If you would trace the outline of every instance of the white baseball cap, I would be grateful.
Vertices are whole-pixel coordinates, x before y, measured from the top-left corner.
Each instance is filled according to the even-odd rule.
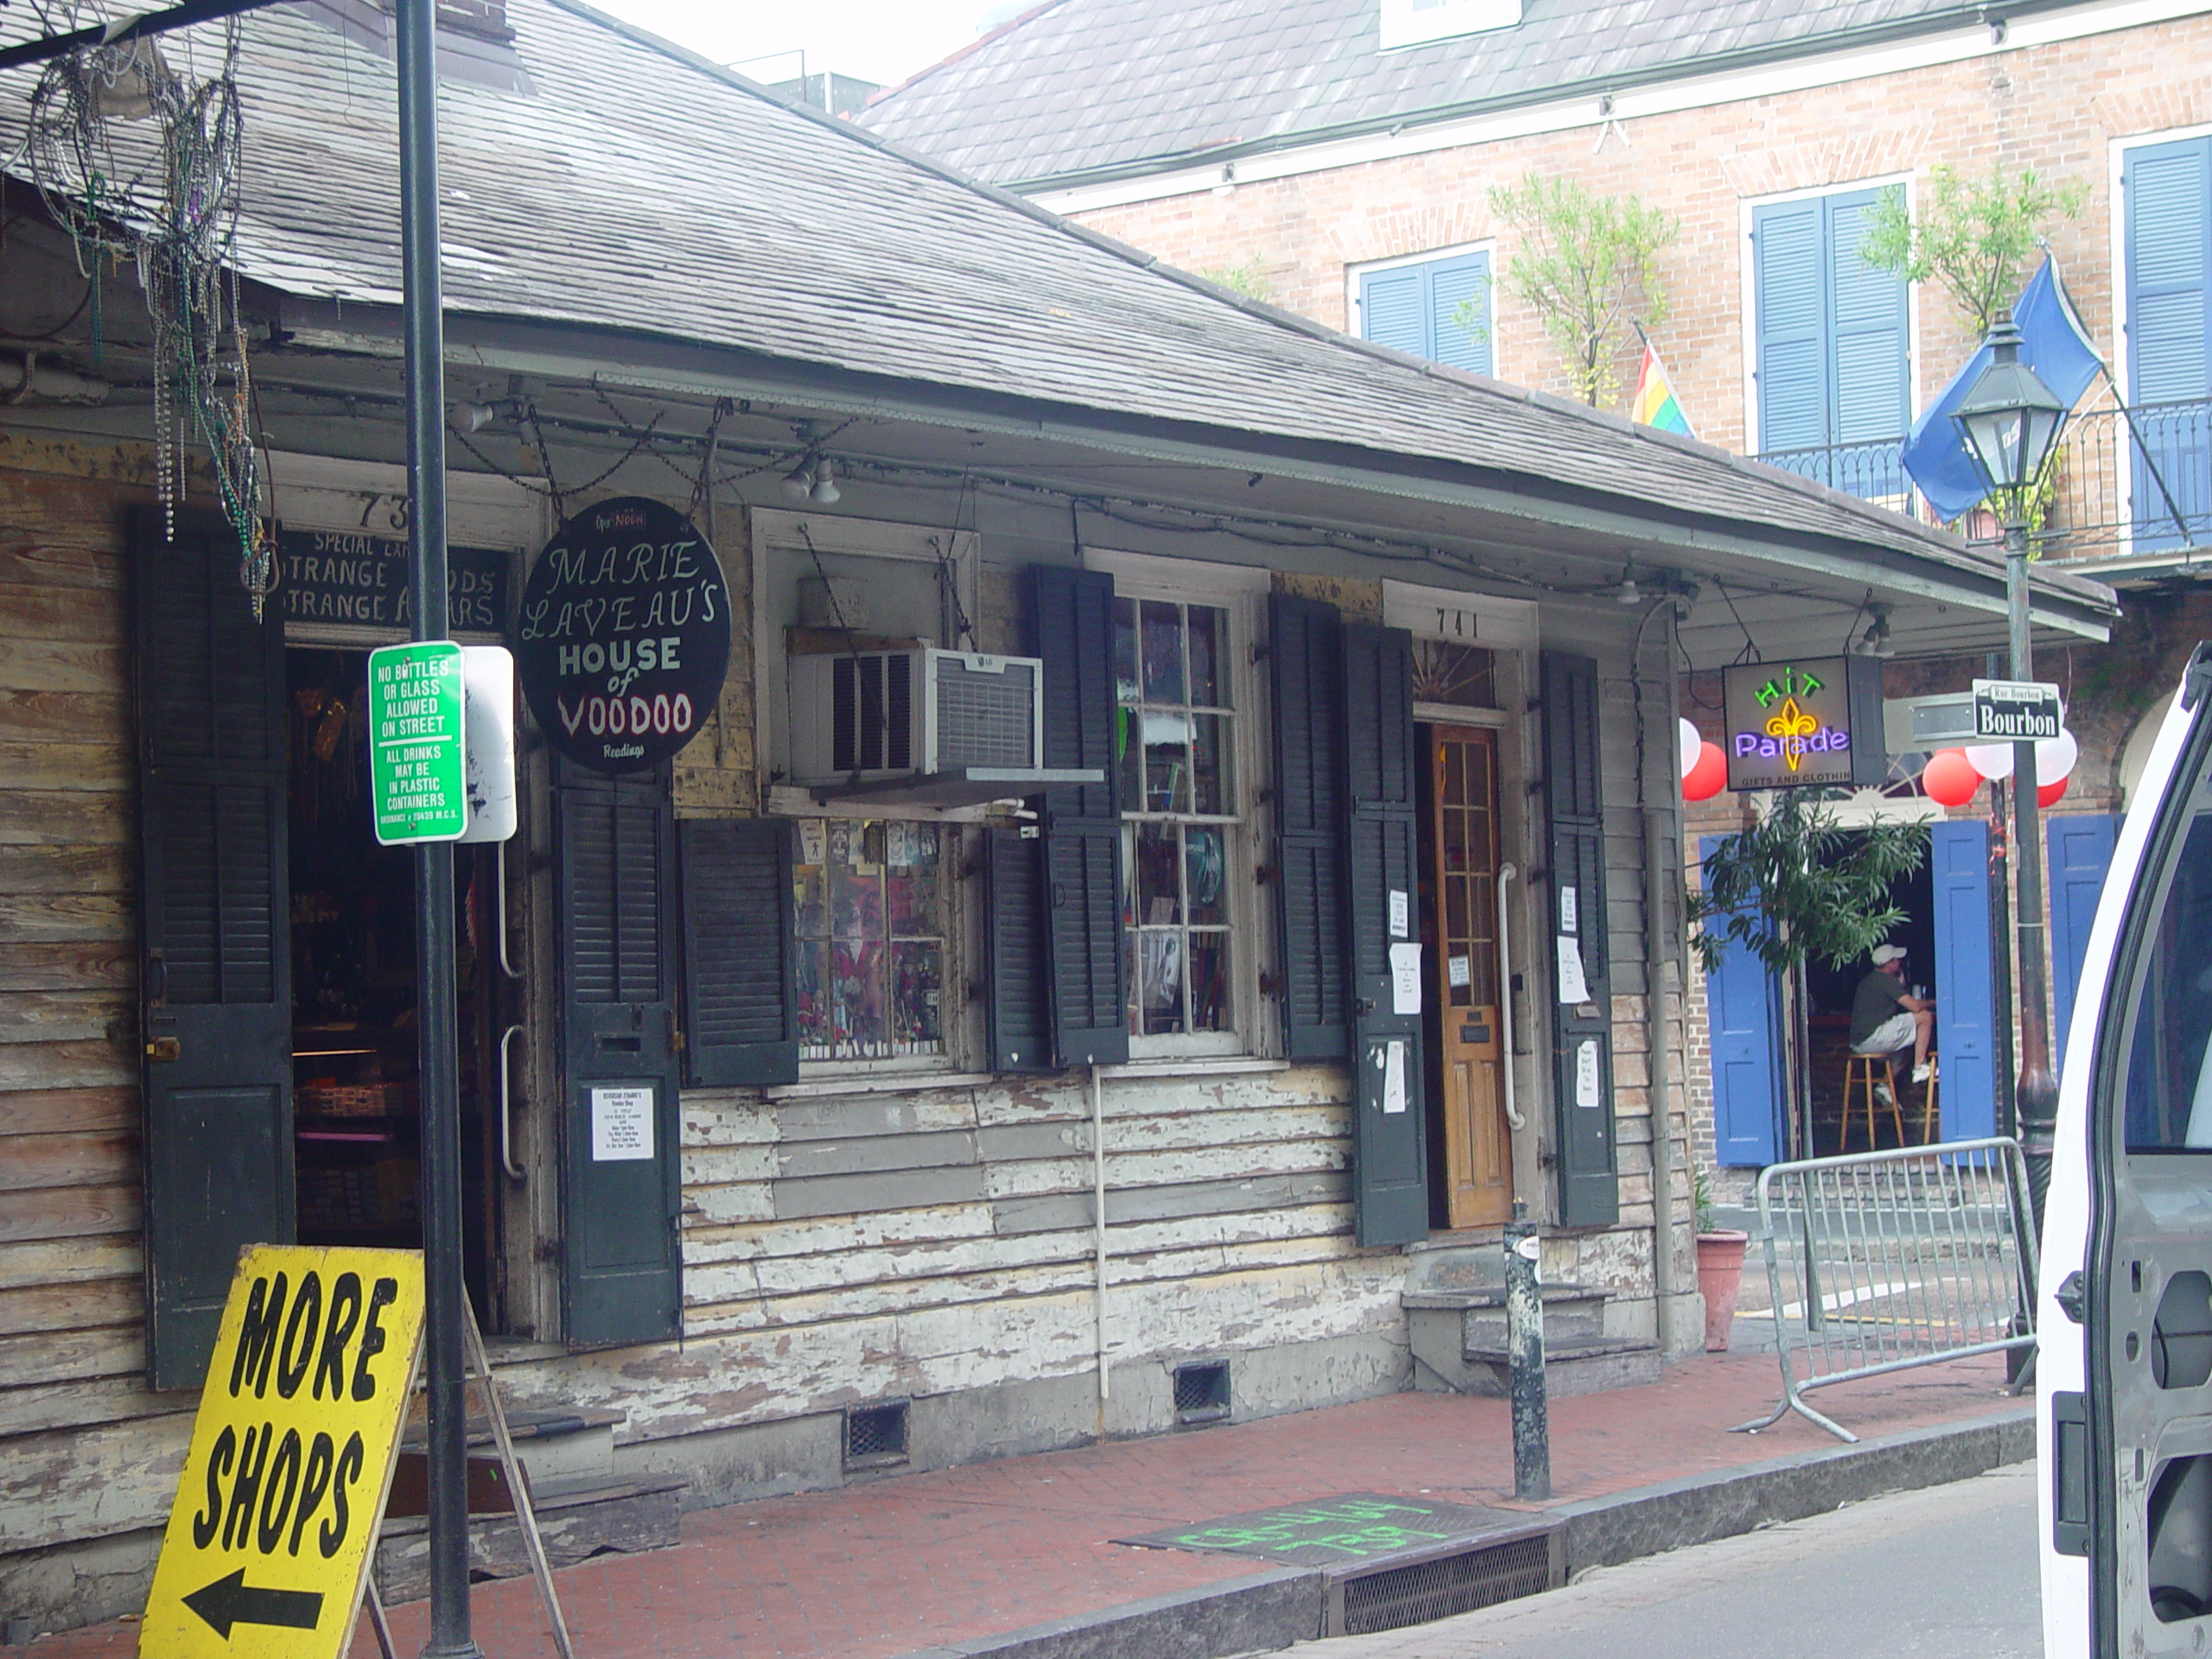
[[[1875,948],[1871,954],[1872,963],[1878,968],[1903,959],[1908,955],[1905,948],[1899,945],[1885,944]]]

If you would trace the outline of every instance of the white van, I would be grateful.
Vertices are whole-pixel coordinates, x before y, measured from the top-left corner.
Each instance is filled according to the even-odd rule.
[[[2046,1659],[2139,1659],[2212,1654],[2212,645],[2200,645],[2157,739],[2121,830],[2088,947],[2070,1031],[2040,1261],[2037,1371],[2044,1604]]]

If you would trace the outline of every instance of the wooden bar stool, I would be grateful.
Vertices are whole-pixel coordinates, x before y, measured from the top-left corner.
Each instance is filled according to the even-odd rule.
[[[1838,1148],[1839,1154],[1847,1149],[1854,1101],[1853,1089],[1860,1090],[1859,1098],[1863,1102],[1869,1152],[1876,1149],[1875,1112],[1885,1109],[1891,1115],[1899,1147],[1905,1143],[1902,1114],[1897,1102],[1895,1072],[1889,1056],[1853,1053],[1847,1056],[1842,1122]],[[1877,1093],[1877,1083],[1886,1085],[1889,1097],[1885,1107]]]

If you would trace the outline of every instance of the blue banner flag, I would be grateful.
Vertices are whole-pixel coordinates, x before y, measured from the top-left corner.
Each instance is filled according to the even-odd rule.
[[[1913,423],[1902,449],[1903,464],[1938,518],[1948,523],[1980,504],[1988,492],[1951,416],[1993,359],[1986,342]],[[2019,360],[2030,366],[2069,410],[2102,371],[2102,363],[2064,289],[2054,258],[2048,257],[2024,287],[2012,315],[2023,336]]]

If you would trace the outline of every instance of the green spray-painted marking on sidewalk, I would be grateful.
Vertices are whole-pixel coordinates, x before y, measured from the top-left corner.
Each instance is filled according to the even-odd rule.
[[[370,769],[375,830],[379,843],[391,845],[457,840],[467,830],[461,645],[449,641],[430,641],[385,647],[372,652],[369,658]]]

